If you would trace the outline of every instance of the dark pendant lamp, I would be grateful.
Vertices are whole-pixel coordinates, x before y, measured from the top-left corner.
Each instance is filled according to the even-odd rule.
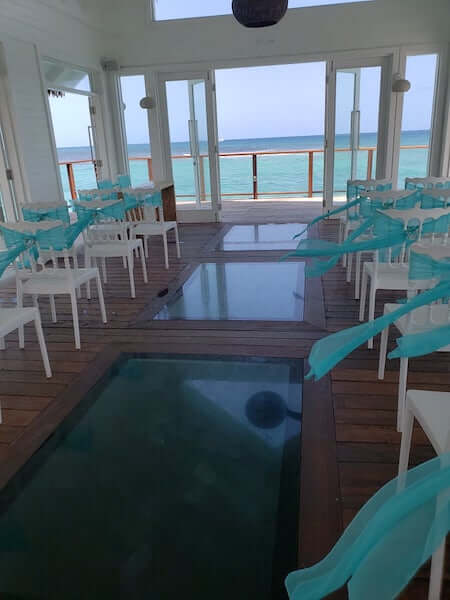
[[[277,24],[284,16],[288,7],[288,0],[233,0],[232,5],[232,10],[235,17],[239,23],[246,27],[253,28],[258,28],[271,26]]]

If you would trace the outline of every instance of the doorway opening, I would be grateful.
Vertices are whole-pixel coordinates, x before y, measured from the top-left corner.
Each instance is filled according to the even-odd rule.
[[[52,120],[64,197],[67,201],[76,198],[76,191],[82,189],[91,189],[97,187],[97,179],[95,165],[95,157],[92,136],[92,128],[89,101],[89,97],[71,93],[63,93],[63,95],[49,95],[49,103]]]
[[[275,220],[277,216],[277,206],[298,202],[315,202],[318,214],[322,211],[324,171],[326,62],[305,63],[216,70],[217,109],[221,184],[222,212],[225,220],[228,213],[245,205],[256,212],[271,213]]]

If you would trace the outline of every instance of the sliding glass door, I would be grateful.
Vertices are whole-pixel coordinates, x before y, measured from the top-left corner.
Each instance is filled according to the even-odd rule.
[[[380,126],[386,126],[382,113],[383,101],[381,92],[383,88],[382,82],[386,63],[384,58],[374,58],[361,63],[330,62],[329,67],[327,97],[327,135],[325,185],[325,209],[331,210],[335,202],[345,199],[347,180],[352,179],[368,179],[380,174],[381,169],[377,167],[377,157],[379,153],[380,139],[384,140],[386,136],[380,136]]]
[[[164,136],[166,172],[174,182],[177,206],[178,209],[200,209],[208,213],[212,220],[216,220],[220,206],[219,183],[219,174],[216,114],[213,73],[160,74],[160,93],[162,102],[166,109],[162,111]]]

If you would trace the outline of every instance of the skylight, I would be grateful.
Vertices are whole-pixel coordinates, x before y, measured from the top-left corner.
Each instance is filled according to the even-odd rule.
[[[156,21],[194,18],[214,16],[231,14],[231,8],[232,0],[209,0],[206,2],[203,0],[191,0],[188,2],[185,0],[149,0],[153,2],[153,17]],[[344,4],[360,2],[367,2],[373,0],[289,0],[289,8],[299,8],[338,4]]]

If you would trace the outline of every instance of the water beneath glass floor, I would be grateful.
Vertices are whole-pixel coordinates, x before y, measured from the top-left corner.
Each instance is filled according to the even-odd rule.
[[[286,597],[281,585],[287,572],[296,567],[298,514],[302,362],[291,360],[187,358],[169,357],[124,359],[59,428],[0,496],[0,598],[61,600],[236,599],[272,600]]]
[[[277,250],[292,250],[296,249],[300,239],[304,239],[307,234],[295,240],[292,238],[306,228],[306,224],[290,223],[288,224],[271,224],[249,225],[237,225],[232,227],[219,244],[218,249],[226,251]]]
[[[303,262],[263,262],[259,263],[205,263],[198,266],[187,281],[155,318],[165,320],[179,319],[194,320],[236,320],[299,321],[303,320],[304,312],[305,275]]]

